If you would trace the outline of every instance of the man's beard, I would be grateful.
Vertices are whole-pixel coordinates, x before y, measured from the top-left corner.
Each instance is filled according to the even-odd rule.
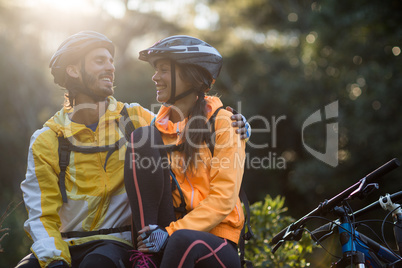
[[[83,77],[83,86],[85,87],[84,91],[80,91],[83,93],[90,96],[91,97],[95,100],[97,101],[101,101],[105,99],[109,96],[113,95],[114,92],[113,85],[109,88],[110,87],[103,88],[99,85],[98,84],[100,80],[100,76],[101,77],[105,75],[108,75],[113,77],[113,75],[109,73],[103,73],[97,76],[96,76],[89,74],[85,71],[84,70]],[[92,91],[91,88],[97,88],[97,91]]]

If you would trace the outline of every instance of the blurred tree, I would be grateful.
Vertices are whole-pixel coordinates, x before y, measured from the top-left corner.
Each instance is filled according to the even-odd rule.
[[[264,128],[268,122],[271,130],[264,133],[253,132],[248,148],[250,158],[271,156],[271,166],[264,169],[248,169],[245,176],[248,189],[256,200],[261,200],[266,193],[280,193],[286,196],[290,212],[300,216],[314,207],[323,199],[331,197],[390,159],[401,156],[402,145],[397,136],[401,131],[399,123],[402,115],[400,105],[402,94],[397,88],[401,85],[401,78],[395,74],[401,71],[400,53],[402,32],[400,28],[402,4],[398,1],[390,1],[386,3],[359,1],[351,3],[344,1],[265,1],[253,0],[245,1],[235,0],[230,3],[210,0],[206,2],[210,9],[219,14],[219,21],[210,38],[219,44],[225,60],[225,66],[216,87],[225,89],[223,98],[227,104],[242,101],[242,112],[256,120],[251,123],[255,130]],[[335,101],[339,102],[339,116],[332,121],[338,123],[339,147],[338,155],[339,165],[334,168],[316,159],[307,152],[302,142],[302,126],[309,115]],[[325,153],[326,126],[324,121],[304,130],[305,144]],[[273,165],[274,153],[278,164],[280,156],[286,159],[286,170]],[[384,191],[395,187],[394,183],[384,182]],[[400,172],[388,175],[387,180],[396,179]],[[255,144],[260,144],[269,143],[266,149],[256,148]],[[262,116],[266,121],[256,119],[255,115]]]
[[[146,107],[154,100],[154,92],[150,91],[147,96],[143,86],[153,88],[151,81],[152,68],[142,68],[145,64],[136,60],[138,49],[132,44],[138,42],[145,46],[158,39],[157,35],[161,32],[167,34],[177,31],[178,27],[171,23],[166,21],[159,15],[154,12],[146,13],[127,9],[123,18],[114,18],[108,12],[88,1],[98,11],[94,13],[77,12],[73,10],[66,12],[41,2],[42,7],[34,5],[22,0],[10,2],[0,0],[0,69],[0,77],[2,81],[1,91],[0,120],[0,192],[0,212],[4,212],[9,204],[23,200],[19,186],[25,175],[27,155],[30,137],[34,131],[42,126],[57,110],[61,109],[63,102],[63,91],[53,83],[48,66],[49,59],[59,45],[66,37],[79,31],[90,29],[104,33],[116,43],[117,92],[116,96],[119,100],[130,102],[135,101],[143,104],[143,99],[147,100]],[[13,267],[29,250],[31,242],[23,231],[23,223],[27,216],[24,207],[20,206],[2,221],[2,228],[9,228],[8,235],[3,238],[1,244],[4,254],[0,259],[0,267]],[[142,39],[150,40],[144,45]]]
[[[246,170],[244,178],[247,190],[253,201],[261,200],[267,193],[285,195],[290,214],[297,218],[303,216],[323,201],[332,197],[345,189],[382,164],[395,157],[401,158],[402,146],[398,134],[402,132],[401,117],[402,92],[398,89],[402,84],[400,75],[401,67],[402,30],[400,30],[402,5],[400,1],[370,2],[359,0],[352,3],[344,1],[261,1],[257,0],[224,2],[211,0],[207,2],[211,11],[219,13],[219,19],[215,30],[210,32],[212,42],[220,44],[219,49],[223,53],[225,65],[216,87],[224,90],[223,99],[225,104],[242,102],[242,112],[253,120],[251,124],[254,130],[248,148],[250,164],[255,159],[266,159],[265,167],[256,168],[251,166]],[[322,153],[326,151],[326,124],[336,122],[339,146],[338,154],[339,166],[333,167],[320,161],[307,152],[305,144]],[[319,108],[323,116],[324,106],[338,100],[339,115],[331,121],[322,121],[303,130],[303,122]],[[400,169],[386,176],[380,186],[380,191],[363,202],[351,204],[361,207],[384,193],[401,190]],[[279,162],[280,157],[286,158],[286,168],[273,164]],[[258,148],[254,145],[267,144],[266,148]],[[301,143],[303,133],[306,144]],[[256,132],[260,129],[270,130],[263,132]],[[318,263],[313,263],[313,267],[320,267]]]
[[[224,103],[236,108],[248,117],[254,131],[248,146],[247,170],[244,177],[251,202],[262,201],[267,194],[285,196],[289,213],[295,218],[305,214],[326,198],[330,198],[391,158],[401,157],[402,145],[397,134],[402,132],[400,104],[402,100],[401,56],[402,40],[401,18],[402,5],[400,1],[392,0],[385,2],[358,0],[354,1],[260,0],[138,1],[128,0],[112,1],[123,5],[122,17],[111,16],[106,4],[111,1],[82,1],[93,7],[94,12],[77,8],[66,12],[20,0],[12,1],[0,0],[0,76],[2,80],[0,114],[0,212],[4,211],[9,202],[22,200],[19,185],[24,176],[30,135],[61,107],[63,92],[54,85],[47,64],[53,52],[65,37],[82,30],[97,30],[109,36],[116,44],[116,98],[129,102],[136,101],[148,107],[154,102],[154,87],[151,80],[152,68],[137,60],[138,51],[149,46],[158,39],[174,34],[194,35],[216,46],[224,57],[224,67],[215,86]],[[318,160],[308,153],[302,142],[302,133],[307,145],[321,152],[325,151],[326,122],[317,123],[302,131],[303,124],[310,115],[334,101],[339,101],[339,116],[331,121],[338,123],[339,147],[339,166],[332,167]],[[26,252],[30,244],[22,230],[22,224],[27,215],[21,205],[4,223],[2,227],[12,227],[10,234],[2,240],[3,250],[17,252],[0,259],[0,267],[11,267]],[[388,175],[381,187],[381,193],[401,188],[399,169]]]
[[[4,1],[0,1],[0,7],[0,78],[2,82],[0,103],[0,146],[1,150],[0,157],[0,213],[6,211],[7,206],[13,202],[18,203],[22,200],[19,184],[23,179],[26,168],[26,158],[29,142],[29,138],[33,131],[43,123],[43,117],[50,116],[49,112],[59,105],[53,102],[52,96],[49,92],[48,84],[45,80],[42,70],[43,61],[37,35],[23,31],[24,25],[20,22],[21,11],[8,5]],[[28,239],[22,229],[22,224],[27,215],[22,205],[19,208],[2,221],[2,227],[9,228],[8,235],[2,240],[2,244],[5,257],[0,258],[0,267],[13,267],[18,261],[29,249]]]

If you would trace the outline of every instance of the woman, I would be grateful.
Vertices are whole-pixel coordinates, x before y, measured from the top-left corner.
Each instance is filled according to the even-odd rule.
[[[141,128],[132,133],[131,139],[132,147],[127,149],[125,168],[125,181],[133,216],[134,226],[133,231],[138,253],[133,256],[134,264],[138,267],[145,262],[150,266],[173,267],[240,267],[240,262],[237,252],[237,245],[244,220],[242,208],[238,197],[243,173],[245,153],[245,143],[231,126],[230,112],[220,108],[222,104],[219,98],[204,95],[209,91],[219,74],[222,64],[222,58],[217,50],[205,42],[196,38],[187,36],[172,36],[158,42],[151,47],[140,52],[139,58],[150,63],[156,69],[152,79],[156,83],[157,99],[162,105],[154,122],[154,127]]]

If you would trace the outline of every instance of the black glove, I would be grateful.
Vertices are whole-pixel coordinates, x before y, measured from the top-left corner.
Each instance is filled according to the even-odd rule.
[[[143,239],[143,243],[146,245],[150,252],[156,253],[162,251],[165,247],[167,243],[169,235],[166,231],[162,229],[157,225],[150,225],[148,226],[152,229],[141,234],[141,236]]]

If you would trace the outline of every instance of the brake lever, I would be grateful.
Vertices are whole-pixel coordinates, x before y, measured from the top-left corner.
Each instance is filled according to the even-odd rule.
[[[363,199],[370,195],[374,191],[379,189],[379,184],[377,183],[371,183],[367,185],[363,190],[361,194],[360,196],[359,194],[359,198]]]
[[[295,225],[293,223],[291,224],[290,224],[286,230],[286,231],[281,240],[279,240],[277,244],[272,248],[271,252],[274,254],[285,241],[299,241],[302,237],[303,231],[302,233],[303,227],[303,225],[299,226],[297,229],[293,229]]]
[[[284,242],[284,240],[280,240],[271,250],[271,253],[274,254],[275,254],[275,253]]]
[[[348,196],[345,200],[349,200],[353,198],[363,191],[363,188],[367,187],[366,186],[366,177],[365,177],[360,180],[360,182],[359,187]]]
[[[371,183],[367,184],[366,177],[364,177],[364,178],[360,180],[360,184],[358,188],[349,195],[345,200],[350,200],[356,197],[357,197],[360,199],[364,199],[374,191],[379,189],[379,184],[377,183]]]

